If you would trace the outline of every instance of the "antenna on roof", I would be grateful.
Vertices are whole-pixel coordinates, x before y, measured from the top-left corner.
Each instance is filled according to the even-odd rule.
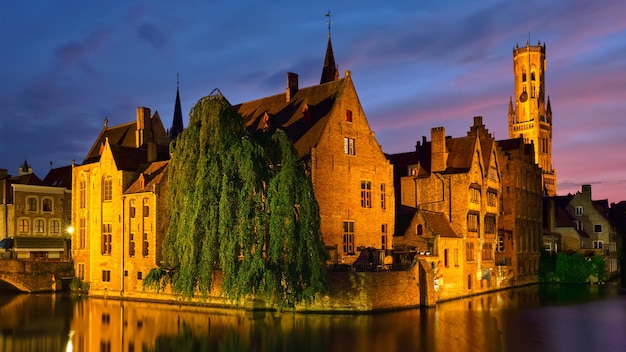
[[[332,25],[331,17],[331,13],[329,9],[325,16],[328,17],[327,23],[328,27],[328,36],[330,39],[331,33],[331,23]]]

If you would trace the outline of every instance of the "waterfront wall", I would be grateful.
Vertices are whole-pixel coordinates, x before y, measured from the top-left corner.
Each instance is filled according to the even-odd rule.
[[[422,302],[420,291],[420,265],[418,264],[405,271],[357,272],[329,272],[329,288],[328,292],[321,294],[310,302],[304,302],[295,307],[295,311],[308,312],[368,312],[401,309],[419,307]],[[252,310],[275,309],[270,305],[261,299],[252,299],[240,302],[231,301],[221,296],[219,288],[222,281],[221,272],[216,272],[214,279],[214,289],[206,296],[199,295],[190,301],[172,293],[168,288],[163,293],[148,289],[124,292],[105,290],[90,290],[89,295],[93,297],[127,299],[143,301],[155,301],[167,303],[198,305],[221,308],[236,308]],[[428,300],[434,306],[434,297]]]

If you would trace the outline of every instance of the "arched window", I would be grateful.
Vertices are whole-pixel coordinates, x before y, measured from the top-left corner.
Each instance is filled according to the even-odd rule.
[[[53,206],[52,199],[48,198],[44,198],[42,201],[42,212],[52,212]]]
[[[38,210],[38,202],[37,198],[33,197],[29,197],[28,199],[27,197],[27,208],[29,212],[37,212]]]
[[[531,71],[531,81],[535,81],[535,72],[533,71]]]
[[[34,223],[34,229],[35,233],[44,233],[45,229],[45,224],[44,220],[40,219],[36,219]]]
[[[30,223],[28,219],[20,219],[18,229],[20,233],[26,233],[30,232]]]
[[[103,184],[103,200],[106,201],[111,201],[112,199],[112,177],[107,175],[104,179]]]
[[[527,77],[526,72],[524,69],[522,72],[522,82],[526,82]]]

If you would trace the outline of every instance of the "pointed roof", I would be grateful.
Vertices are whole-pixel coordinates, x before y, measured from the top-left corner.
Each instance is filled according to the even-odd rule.
[[[320,83],[321,84],[337,80],[339,76],[338,68],[335,61],[331,40],[329,32],[326,54],[323,67]]]
[[[124,193],[127,194],[138,193],[143,192],[148,190],[151,191],[154,185],[159,185],[163,180],[167,181],[167,170],[169,163],[168,159],[165,161],[159,161],[151,163],[142,164],[137,170],[138,176]],[[143,183],[142,185],[141,178],[143,178]]]
[[[21,167],[21,171],[25,174],[29,173],[30,166],[28,164],[26,159],[25,158],[23,165]]]
[[[69,190],[71,189],[72,181],[72,169],[71,165],[57,168],[52,168],[44,178],[42,182],[43,185],[57,187],[63,187]]]
[[[172,125],[168,132],[169,139],[170,141],[174,139],[181,134],[184,128],[183,123],[183,119],[181,105],[180,100],[179,89],[177,86],[175,105],[173,118]]]
[[[251,132],[266,128],[268,124],[273,129],[281,129],[289,136],[301,158],[309,155],[311,148],[317,144],[329,118],[335,102],[346,86],[352,83],[349,74],[344,78],[324,84],[299,89],[288,101],[284,93],[271,96],[233,106],[233,107],[243,118],[247,128]]]

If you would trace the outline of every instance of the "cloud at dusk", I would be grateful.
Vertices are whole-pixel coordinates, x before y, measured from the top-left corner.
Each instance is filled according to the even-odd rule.
[[[516,45],[546,43],[546,93],[550,98],[553,114],[553,162],[556,169],[559,195],[579,191],[582,184],[592,184],[595,199],[626,200],[626,111],[626,8],[621,1],[560,0],[515,2],[498,0],[476,2],[440,1],[370,1],[236,2],[196,0],[183,2],[161,1],[122,2],[110,4],[37,1],[0,3],[0,66],[0,167],[14,174],[26,158],[38,176],[44,177],[50,166],[68,165],[72,159],[81,162],[102,127],[105,116],[111,126],[134,120],[136,106],[146,106],[159,113],[167,129],[171,126],[178,73],[184,117],[198,100],[218,87],[232,104],[284,92],[287,71],[298,73],[301,87],[319,83],[328,35],[326,11],[331,10],[332,43],[340,73],[350,70],[367,117],[385,153],[411,151],[424,135],[430,138],[430,127],[443,126],[451,137],[464,136],[477,114],[497,139],[508,139],[507,116],[509,100],[513,93],[512,52]]]

